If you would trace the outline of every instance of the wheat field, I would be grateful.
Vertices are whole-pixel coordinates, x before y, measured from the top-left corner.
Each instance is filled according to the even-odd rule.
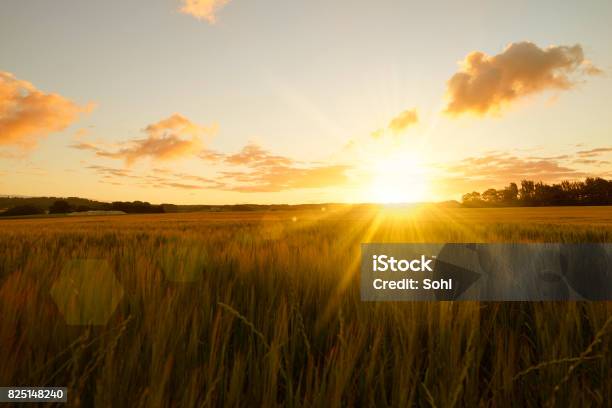
[[[612,303],[604,302],[481,303],[477,302],[360,302],[359,293],[360,242],[612,242],[612,207],[457,209],[422,207],[409,209],[332,206],[308,211],[244,212],[40,218],[0,220],[0,386],[68,386],[69,406],[133,407],[182,406],[285,406],[289,407],[452,406],[607,406],[612,400]],[[93,275],[87,286],[61,277],[76,260],[103,262],[116,280],[115,302],[104,303],[107,278]],[[92,313],[107,320],[104,324],[67,324],[83,315],[68,316],[65,310],[77,296],[95,300]]]

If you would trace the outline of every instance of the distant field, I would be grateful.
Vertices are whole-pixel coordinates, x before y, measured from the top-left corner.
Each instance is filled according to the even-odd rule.
[[[428,207],[383,210],[322,207],[307,211],[236,212],[42,218],[0,220],[0,348],[4,360],[0,366],[0,385],[68,385],[72,406],[168,406],[182,404],[201,406],[510,406],[606,406],[612,399],[612,302],[479,303],[475,302],[400,303],[361,303],[358,284],[359,244],[363,242],[612,242],[612,207],[572,207],[447,209]],[[69,326],[53,298],[60,291],[71,292],[64,296],[96,296],[107,287],[97,276],[88,286],[56,286],[70,262],[86,259],[105,261],[124,293],[106,326]]]

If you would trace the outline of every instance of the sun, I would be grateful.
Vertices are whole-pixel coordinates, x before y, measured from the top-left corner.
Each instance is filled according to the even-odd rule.
[[[425,168],[421,162],[418,155],[410,153],[398,153],[393,155],[380,158],[371,166],[372,181],[367,192],[368,196],[367,201],[382,203],[406,203],[421,202],[427,200],[427,180]]]

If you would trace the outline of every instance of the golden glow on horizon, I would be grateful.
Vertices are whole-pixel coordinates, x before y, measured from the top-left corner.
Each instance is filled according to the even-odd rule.
[[[404,153],[398,153],[379,159],[373,166],[371,170],[372,176],[372,181],[369,187],[367,199],[372,202],[383,203],[405,203],[427,201],[427,178],[425,170],[421,161],[418,155],[412,152]]]

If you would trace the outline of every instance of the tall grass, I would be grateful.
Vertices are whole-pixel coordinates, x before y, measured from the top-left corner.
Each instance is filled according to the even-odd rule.
[[[341,209],[315,212],[196,214],[8,220],[0,224],[0,385],[68,386],[72,406],[402,406],[603,406],[612,401],[611,302],[480,303],[476,302],[360,302],[358,285],[359,243],[365,242],[612,242],[612,211],[608,209],[519,209],[498,209],[386,211]],[[124,289],[124,296],[107,324],[102,326],[68,326],[50,294],[66,263],[75,259],[106,259]]]

